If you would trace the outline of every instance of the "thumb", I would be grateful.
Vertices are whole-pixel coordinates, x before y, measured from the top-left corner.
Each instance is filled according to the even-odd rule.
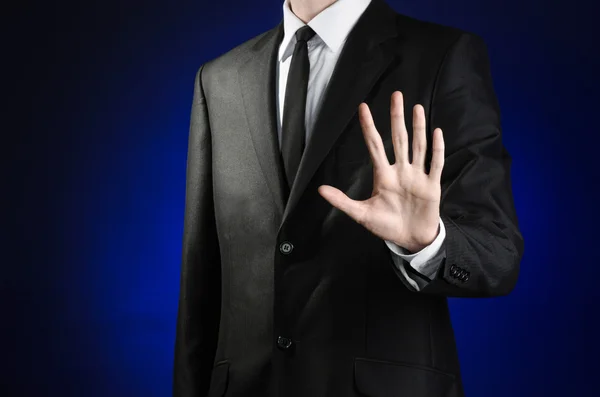
[[[348,215],[358,223],[362,225],[364,218],[366,206],[363,202],[356,200],[350,198],[340,190],[334,187],[327,185],[321,185],[318,189],[319,194],[324,198],[332,205]]]

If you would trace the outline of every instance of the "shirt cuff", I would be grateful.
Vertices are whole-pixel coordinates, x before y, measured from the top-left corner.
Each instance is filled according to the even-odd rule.
[[[384,240],[389,249],[396,255],[408,263],[414,270],[430,279],[434,278],[439,266],[439,261],[431,261],[439,252],[443,244],[446,234],[446,232],[444,224],[440,216],[439,225],[439,233],[432,243],[415,253],[411,254],[404,248],[388,240]]]

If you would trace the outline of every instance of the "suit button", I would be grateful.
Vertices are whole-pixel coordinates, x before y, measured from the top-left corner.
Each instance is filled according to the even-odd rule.
[[[291,253],[293,249],[293,245],[289,242],[286,241],[286,242],[281,243],[279,248],[281,253],[285,255],[287,255]]]
[[[284,336],[279,336],[277,340],[277,345],[279,349],[285,350],[289,349],[292,345],[292,341],[290,338],[282,337]]]

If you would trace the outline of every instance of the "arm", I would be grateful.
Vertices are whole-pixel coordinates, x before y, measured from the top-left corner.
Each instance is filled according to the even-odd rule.
[[[400,272],[403,278],[417,291],[425,287],[432,279],[442,263],[445,256],[445,252],[442,248],[446,233],[443,222],[440,217],[439,226],[439,231],[437,236],[432,243],[417,252],[413,253],[389,240],[385,240],[395,266]]]
[[[202,66],[196,76],[189,135],[186,182],[186,192],[180,290],[175,347],[173,391],[173,397],[204,397],[208,390],[217,341],[220,315],[220,257],[215,222],[211,173],[211,141],[207,110],[201,82]]]
[[[438,294],[460,297],[488,297],[508,294],[515,286],[524,249],[523,238],[518,228],[518,223],[513,201],[510,179],[511,158],[502,144],[499,108],[492,83],[486,46],[482,39],[472,34],[462,34],[453,45],[442,64],[434,90],[429,123],[430,129],[443,128],[445,145],[445,163],[441,179],[441,190],[440,216],[446,229],[446,237],[443,244],[446,256],[431,282],[421,289],[419,293]]]

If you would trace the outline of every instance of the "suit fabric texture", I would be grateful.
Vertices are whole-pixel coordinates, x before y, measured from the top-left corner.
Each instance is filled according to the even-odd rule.
[[[510,178],[511,158],[502,144],[499,107],[493,88],[486,46],[480,36],[454,28],[425,22],[397,13],[382,0],[373,0],[352,29],[333,73],[291,190],[287,185],[277,138],[275,92],[275,69],[283,28],[282,23],[201,66],[196,76],[189,137],[181,283],[175,347],[173,396],[178,397],[464,397],[464,393],[447,297],[486,297],[506,295],[515,287],[524,246],[512,198]],[[443,247],[446,255],[434,278],[420,291],[415,291],[399,272],[384,241],[329,204],[316,190],[322,183],[335,186],[354,199],[369,199],[373,186],[372,165],[358,120],[358,104],[368,103],[391,164],[394,160],[390,120],[390,96],[395,90],[403,91],[409,138],[412,142],[412,106],[422,103],[427,117],[428,165],[430,161],[432,131],[438,126],[444,131],[445,151],[440,215],[447,232]]]

